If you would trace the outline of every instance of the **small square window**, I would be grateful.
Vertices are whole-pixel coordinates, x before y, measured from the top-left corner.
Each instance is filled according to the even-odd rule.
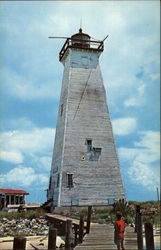
[[[72,186],[73,188],[73,174],[67,174],[67,187],[71,188]]]
[[[92,140],[91,139],[87,139],[86,142],[87,146],[87,150],[90,151],[92,150]]]
[[[98,161],[101,154],[101,148],[93,148],[90,158],[91,161]]]

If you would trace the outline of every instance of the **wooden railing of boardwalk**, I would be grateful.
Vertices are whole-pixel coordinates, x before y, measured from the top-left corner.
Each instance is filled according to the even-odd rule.
[[[86,234],[82,243],[77,245],[74,249],[77,250],[110,250],[117,249],[116,245],[114,243],[114,227],[113,225],[105,224],[107,225],[101,224],[91,224],[91,229],[89,234]],[[134,250],[138,249],[137,246],[137,237],[135,232],[134,234],[134,228],[127,227],[126,229],[125,238],[125,249],[130,250]]]
[[[110,224],[104,224],[90,223],[91,213],[91,207],[88,210],[87,223],[84,222],[84,218],[80,215],[80,220],[72,219],[68,217],[56,214],[47,214],[47,218],[49,221],[49,233],[47,241],[48,246],[41,247],[40,244],[29,244],[34,248],[26,248],[26,243],[27,239],[24,237],[15,237],[13,244],[13,250],[25,250],[29,249],[46,250],[57,250],[56,244],[57,234],[65,236],[65,244],[63,249],[68,250],[109,250],[118,249],[114,243],[114,225]],[[138,228],[143,226],[139,216],[141,216],[139,208],[136,214],[136,222],[135,231],[133,227],[127,226],[125,232],[125,250],[143,250],[143,235],[142,230]],[[145,232],[146,250],[155,250],[154,243],[153,225],[150,223],[145,223]]]

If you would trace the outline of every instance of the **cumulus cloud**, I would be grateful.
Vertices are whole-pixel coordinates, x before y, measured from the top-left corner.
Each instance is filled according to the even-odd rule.
[[[121,118],[112,120],[112,124],[114,132],[115,135],[119,135],[121,136],[128,135],[132,133],[136,130],[137,126],[137,122],[136,118],[131,117],[127,117],[125,118]]]
[[[148,148],[150,151],[151,147],[155,153],[156,151],[157,155],[159,155],[159,151],[160,139],[160,133],[155,131],[143,131],[138,134],[141,136],[141,140],[137,142],[135,142],[135,146],[144,148]]]
[[[3,175],[1,175],[1,180],[4,182],[5,179],[5,183],[9,184],[12,186],[16,185],[21,186],[27,187],[33,184],[36,185],[47,185],[48,181],[48,177],[44,174],[40,174],[36,173],[34,169],[30,167],[26,167],[18,166],[18,167],[11,169],[7,174]]]
[[[37,81],[32,80],[26,76],[22,75],[20,72],[18,73],[15,71],[8,68],[4,68],[4,69],[0,71],[0,73],[2,77],[3,83],[1,87],[1,88],[4,94],[7,90],[7,94],[9,94],[9,95],[20,99],[22,101],[30,101],[36,99],[41,99],[48,98],[57,99],[59,96],[60,89],[59,84],[57,84],[57,88],[54,88],[54,91],[51,91],[51,89],[56,86],[55,85],[52,80],[43,80],[46,81],[38,84],[37,85]]]
[[[18,126],[19,130],[26,130],[30,129],[29,130],[35,127],[35,126],[31,120],[30,120],[26,117],[19,117],[16,119],[10,119],[9,123],[8,121],[10,128],[11,128],[15,130],[16,130]]]
[[[139,103],[137,99],[138,98],[132,97],[124,101],[124,105],[127,107],[132,106],[139,106]]]
[[[120,158],[124,163],[126,167],[127,171],[127,174],[131,181],[135,183],[135,184],[139,184],[145,187],[149,190],[155,190],[159,185],[159,171],[160,149],[160,136],[159,132],[153,131],[143,131],[139,133],[140,137],[140,141],[134,142],[134,147],[130,148],[127,148],[123,147],[119,148],[119,154]]]
[[[105,37],[106,32],[110,34],[108,44],[104,47],[109,50],[104,56],[104,61],[102,59],[103,73],[111,83],[109,88],[110,92],[114,92],[114,103],[117,99],[118,95],[123,95],[132,88],[134,89],[137,85],[135,75],[141,62],[148,68],[150,68],[149,63],[160,61],[155,58],[159,51],[155,50],[156,45],[159,41],[157,28],[159,32],[159,12],[157,12],[158,3],[151,3],[145,4],[144,2],[139,4],[132,2],[127,6],[127,3],[110,3],[112,2],[102,3],[97,1],[92,4],[87,1],[84,3],[66,2],[59,2],[47,3],[39,5],[39,9],[41,13],[41,21],[39,21],[40,16],[37,10],[37,3],[20,5],[17,3],[10,14],[10,6],[7,4],[3,4],[4,12],[8,12],[9,18],[3,18],[1,24],[2,30],[11,38],[12,44],[16,48],[22,48],[18,52],[24,56],[17,57],[17,51],[12,49],[12,54],[22,67],[22,73],[19,68],[18,72],[12,69],[3,69],[4,81],[5,86],[9,86],[8,91],[11,95],[19,98],[22,100],[28,100],[46,98],[54,98],[59,96],[59,91],[50,91],[54,83],[55,89],[59,89],[60,83],[54,79],[59,67],[58,58],[59,51],[63,45],[63,41],[58,40],[49,42],[46,38],[50,35],[61,36],[69,36],[78,31],[80,18],[83,18],[83,30],[90,33],[94,37],[100,39]],[[43,83],[41,77],[43,71],[49,73],[49,69],[54,71],[53,79],[49,81],[46,78]],[[31,77],[27,77],[26,71],[24,76],[24,69],[30,72]],[[121,87],[119,91],[116,96],[115,88]],[[36,10],[33,17],[31,9]],[[138,20],[136,17],[136,12],[140,14]],[[97,17],[94,21],[93,14]],[[33,80],[36,73],[37,79]],[[12,25],[8,22],[12,19]],[[52,50],[54,46],[57,50]],[[56,70],[53,69],[56,64]],[[71,9],[73,11],[71,16]]]
[[[145,84],[141,84],[137,89],[137,93],[135,94],[133,94],[133,96],[129,98],[124,101],[124,106],[127,107],[135,107],[133,106],[137,107],[142,106],[145,102],[144,91],[145,93]]]
[[[55,129],[49,128],[40,128],[34,127],[30,129],[32,130],[15,130],[11,131],[3,132],[0,133],[0,144],[1,148],[0,155],[0,159],[4,161],[16,164],[17,163],[22,163],[24,162],[26,157],[30,157],[31,162],[35,162],[35,159],[39,158],[39,162],[36,160],[37,163],[41,166],[46,166],[47,170],[49,167],[49,158],[52,157],[52,153],[55,133]]]
[[[17,150],[26,154],[29,153],[37,153],[41,151],[50,149],[53,145],[55,130],[51,128],[34,128],[30,130],[16,130],[4,132],[3,131],[0,135],[0,141],[1,149],[5,149],[5,150],[9,149],[11,150],[12,149]]]
[[[59,63],[58,55],[63,45],[64,40],[49,40],[47,36],[71,36],[78,31],[81,17],[82,21],[83,32],[88,33],[93,37],[97,39],[103,39],[108,33],[109,36],[105,43],[104,50],[100,58],[100,62],[105,86],[108,96],[108,103],[115,117],[124,117],[112,121],[115,134],[120,136],[129,135],[129,144],[131,140],[130,134],[134,137],[138,127],[140,127],[139,120],[140,111],[145,114],[147,113],[147,105],[156,103],[158,92],[154,92],[159,81],[159,51],[160,43],[158,34],[160,25],[159,14],[159,1],[143,1],[138,5],[136,1],[122,2],[106,2],[96,1],[91,5],[91,1],[81,2],[49,2],[51,1],[40,4],[36,2],[20,4],[18,2],[11,6],[12,3],[4,2],[1,7],[2,12],[0,26],[4,38],[2,46],[1,84],[2,96],[5,104],[11,105],[16,102],[20,107],[22,101],[26,111],[28,100],[31,105],[39,102],[59,98],[60,92],[63,66]],[[31,168],[41,167],[46,171],[50,169],[50,160],[52,153],[54,138],[54,130],[47,128],[41,129],[34,126],[30,121],[21,118],[16,122],[20,125],[16,126],[15,120],[12,124],[13,130],[1,133],[1,156],[4,160],[14,164],[19,164],[24,165],[26,161]],[[135,143],[133,147],[120,149],[121,156],[131,167],[128,173],[130,177],[135,176],[138,164],[138,169],[149,167],[153,172],[153,163],[155,167],[156,151],[152,153],[145,143],[146,134],[140,134],[140,139]],[[128,113],[133,106],[137,112],[137,120]],[[17,117],[16,109],[12,109],[12,113],[12,117]],[[155,119],[151,106],[149,106],[148,111]],[[136,143],[142,143],[144,138],[144,148]],[[38,176],[43,182],[44,176]],[[124,141],[120,140],[123,146]],[[145,110],[140,110],[141,106]],[[11,117],[11,113],[6,114]],[[150,118],[150,123],[154,120]],[[135,15],[138,13],[139,18]]]
[[[21,187],[29,187],[32,185],[37,186],[43,186],[45,187],[48,183],[48,173],[50,169],[53,149],[54,139],[55,133],[55,129],[49,128],[37,128],[27,119],[20,119],[21,125],[26,124],[26,129],[22,130],[5,131],[0,133],[0,160],[5,162],[14,164],[15,167],[10,170],[6,173],[0,175],[1,184],[4,185],[14,186]],[[12,120],[12,125],[14,125],[16,121]],[[29,167],[26,166],[29,165]]]
[[[51,167],[51,160],[52,160],[51,156],[45,155],[47,156],[35,156],[33,160],[36,166],[38,166],[44,170],[48,170],[49,171]]]
[[[156,171],[156,169],[152,169],[149,165],[142,163],[141,162],[141,161],[134,160],[131,167],[129,168],[128,175],[130,179],[131,179],[133,183],[141,185],[145,187],[149,190],[156,190],[156,188],[160,186],[160,184],[159,171]],[[148,155],[147,156],[148,158]]]
[[[8,151],[10,150],[6,151],[1,150],[0,153],[0,160],[5,161],[16,164],[21,163],[22,163],[24,158],[21,152],[17,151]]]

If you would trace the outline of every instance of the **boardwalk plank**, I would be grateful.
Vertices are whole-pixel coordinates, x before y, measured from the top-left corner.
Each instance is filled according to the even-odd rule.
[[[113,225],[110,225],[92,224],[90,234],[87,234],[84,238],[83,243],[75,247],[75,250],[116,250],[117,248],[115,244],[114,243],[114,229]],[[129,227],[126,228],[125,239],[125,249],[130,250],[137,250],[137,244],[136,233],[134,233],[134,229]]]

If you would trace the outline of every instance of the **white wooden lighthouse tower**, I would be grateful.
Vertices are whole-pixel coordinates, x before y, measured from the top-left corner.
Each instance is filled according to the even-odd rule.
[[[64,70],[59,108],[55,138],[55,142],[50,175],[49,188],[47,194],[47,199],[52,202],[54,207],[73,206],[107,205],[112,201],[120,199],[125,199],[125,194],[121,175],[119,162],[113,135],[109,113],[106,100],[106,95],[99,64],[99,57],[103,50],[103,42],[97,41],[92,41],[89,35],[82,32],[81,28],[78,33],[67,39],[59,55],[60,62],[64,64]]]

